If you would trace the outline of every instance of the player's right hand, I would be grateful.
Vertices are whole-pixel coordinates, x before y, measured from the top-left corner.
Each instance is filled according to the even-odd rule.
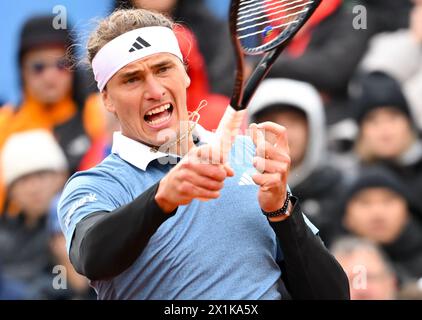
[[[169,213],[173,211],[180,205],[184,205],[189,204],[194,198],[205,201],[218,198],[223,187],[225,178],[233,176],[234,172],[226,163],[224,154],[219,149],[211,145],[205,145],[192,148],[188,153],[160,182],[155,198],[158,205],[164,212]]]

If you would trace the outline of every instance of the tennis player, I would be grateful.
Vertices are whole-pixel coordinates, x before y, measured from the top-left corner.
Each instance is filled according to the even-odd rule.
[[[122,130],[114,134],[112,154],[93,169],[75,174],[68,181],[59,204],[59,216],[72,263],[78,272],[89,278],[100,299],[345,299],[349,298],[348,281],[341,267],[324,246],[318,235],[318,231],[301,212],[297,199],[290,194],[286,183],[290,164],[289,151],[285,128],[270,122],[251,127],[251,136],[238,136],[227,158],[221,153],[215,135],[189,121],[186,103],[186,89],[190,83],[170,20],[160,14],[138,9],[116,11],[100,23],[89,39],[88,54],[105,107],[118,118]],[[272,144],[264,139],[263,130],[273,136]],[[213,112],[211,105],[206,112]]]

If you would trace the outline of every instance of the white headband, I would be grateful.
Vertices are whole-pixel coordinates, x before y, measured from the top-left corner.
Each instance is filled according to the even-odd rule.
[[[174,33],[170,28],[157,26],[145,27],[129,31],[115,38],[100,49],[93,59],[92,64],[93,71],[97,82],[98,89],[102,92],[109,79],[122,68],[132,62],[138,60],[156,53],[170,53],[176,56],[183,61],[183,58],[178,43],[177,39]]]

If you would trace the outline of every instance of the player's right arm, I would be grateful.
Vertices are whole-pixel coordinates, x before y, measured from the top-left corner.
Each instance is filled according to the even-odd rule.
[[[217,198],[225,177],[233,175],[233,171],[219,162],[212,164],[207,158],[217,159],[209,146],[202,146],[194,149],[171,170],[163,179],[152,186],[132,201],[111,211],[101,210],[91,212],[76,224],[70,245],[69,254],[72,263],[77,271],[92,280],[108,279],[116,276],[128,268],[140,255],[151,237],[163,222],[176,213],[178,206],[188,204],[195,198],[206,200]]]

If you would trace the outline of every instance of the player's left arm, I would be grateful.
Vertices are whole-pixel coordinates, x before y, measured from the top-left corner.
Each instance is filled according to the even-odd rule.
[[[296,197],[291,197],[287,215],[269,218],[269,222],[276,234],[283,254],[283,259],[280,265],[284,282],[293,299],[349,299],[349,287],[347,277],[339,264],[326,248],[319,236],[313,233],[306,223]],[[283,207],[287,194],[287,180],[290,168],[290,159],[286,128],[271,122],[265,122],[258,125],[254,124],[250,126],[252,139],[256,147],[256,155],[253,160],[255,168],[259,171],[252,178],[259,185],[258,200],[260,207],[267,212],[275,211]]]

